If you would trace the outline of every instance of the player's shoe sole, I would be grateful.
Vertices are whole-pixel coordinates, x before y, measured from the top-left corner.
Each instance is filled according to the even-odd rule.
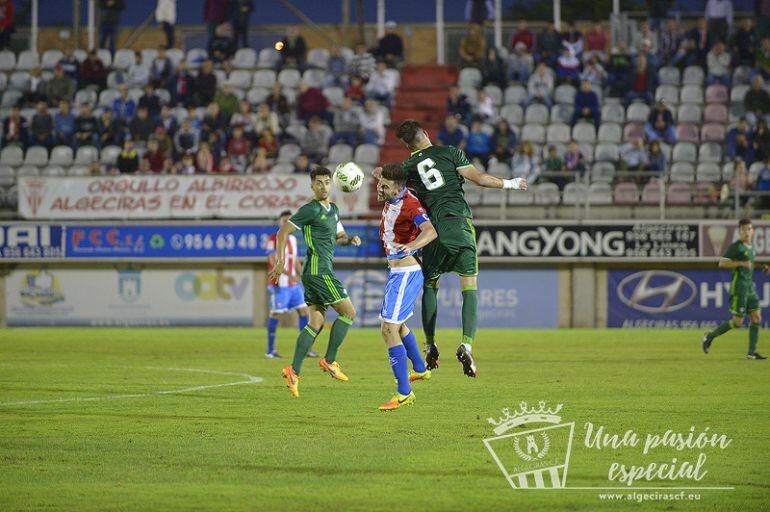
[[[310,350],[308,352],[306,357],[311,358],[319,358],[320,356],[320,354],[314,351]]]
[[[750,360],[763,360],[767,359],[766,357],[756,352],[749,354],[745,357]]]
[[[702,339],[702,349],[705,354],[708,354],[710,350],[710,347],[713,341],[713,338],[709,337],[709,333],[705,333]]]
[[[266,352],[265,357],[269,359],[273,359],[282,358],[282,356],[276,352],[270,352],[272,353],[267,353]]]
[[[384,411],[391,411],[397,409],[397,408],[411,405],[415,402],[416,398],[413,391],[406,395],[401,395],[400,393],[396,393],[388,402],[384,403],[379,406],[379,410]]]
[[[322,358],[319,362],[319,367],[325,372],[335,379],[342,381],[348,381],[348,378],[341,370],[338,363],[336,361],[332,363],[327,363],[326,358]]]
[[[467,376],[473,378],[477,377],[477,370],[474,359],[471,352],[467,350],[467,349],[464,345],[460,345],[456,353],[457,360],[462,364],[463,368],[463,373]]]
[[[412,383],[418,380],[430,380],[431,376],[431,371],[427,370],[424,372],[416,372],[410,369],[409,374],[409,382]],[[398,379],[394,379],[394,383],[398,383]]]
[[[292,366],[290,365],[282,369],[282,375],[291,394],[295,397],[299,398],[299,393],[298,388],[299,378],[293,370]]]
[[[429,370],[433,370],[439,367],[439,352],[437,346],[434,344],[427,344],[425,352],[425,358],[426,368]]]

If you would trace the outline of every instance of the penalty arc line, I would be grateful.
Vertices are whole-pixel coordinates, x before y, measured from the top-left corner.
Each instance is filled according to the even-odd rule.
[[[142,367],[146,369],[203,373],[210,374],[243,377],[247,379],[233,382],[219,384],[196,386],[188,388],[172,390],[164,390],[146,393],[109,395],[97,397],[78,397],[64,398],[52,400],[41,400],[0,403],[0,407],[71,402],[83,402],[109,400],[147,397],[187,393],[217,388],[259,383],[263,381],[261,377],[245,374],[201,369],[183,368]]]

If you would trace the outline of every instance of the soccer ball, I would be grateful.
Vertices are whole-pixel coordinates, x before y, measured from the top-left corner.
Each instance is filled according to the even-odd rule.
[[[360,189],[364,181],[364,173],[358,165],[352,162],[340,163],[335,169],[332,177],[334,185],[340,190],[347,193],[354,192]]]

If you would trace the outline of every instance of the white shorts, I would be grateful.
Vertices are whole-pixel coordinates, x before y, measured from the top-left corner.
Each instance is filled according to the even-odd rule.
[[[413,266],[392,268],[386,284],[383,304],[379,318],[384,322],[396,324],[402,324],[413,315],[414,305],[423,285],[423,278],[422,269],[418,264]]]

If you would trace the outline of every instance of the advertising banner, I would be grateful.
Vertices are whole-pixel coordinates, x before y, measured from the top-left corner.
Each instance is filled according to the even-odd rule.
[[[729,290],[731,275],[729,271],[695,270],[679,271],[657,270],[608,270],[608,327],[636,328],[695,329],[711,329],[731,317],[729,310]],[[760,299],[760,306],[765,309],[770,303],[770,283],[763,274],[755,273],[755,282]]]
[[[64,257],[63,240],[63,229],[61,225],[32,224],[28,223],[9,223],[0,225],[0,261],[7,259],[21,260],[30,259],[58,259]]]
[[[706,258],[717,258],[722,256],[729,245],[738,240],[738,223],[734,221],[725,222],[715,221],[703,221],[700,226],[700,233],[701,247],[700,256]],[[770,222],[764,221],[751,221],[755,228],[755,233],[753,241],[756,258],[766,258],[770,257]]]
[[[27,219],[143,219],[182,218],[274,218],[282,209],[296,210],[312,198],[308,177],[299,175],[147,176],[87,177],[23,177],[18,179],[19,193],[18,202],[20,215]],[[333,190],[332,201],[337,202],[342,216],[364,214],[369,213],[369,188],[363,186],[358,192],[347,194]]]
[[[617,258],[698,258],[698,224],[639,223],[635,224],[549,225],[476,225],[476,231],[479,257],[509,257],[583,258],[592,259]]]
[[[478,327],[483,328],[558,328],[558,271],[550,269],[534,269],[530,270],[486,270],[479,275],[478,296]],[[372,327],[380,325],[379,315],[383,300],[385,286],[388,276],[387,270],[339,270],[338,275],[357,310],[356,327]],[[438,328],[461,328],[462,299],[458,276],[449,274],[442,277],[438,298]],[[421,328],[421,293],[415,303],[414,315],[406,322],[410,327]]]
[[[30,270],[14,270],[6,278],[6,315],[8,326],[66,326],[71,325],[96,326],[250,326],[253,320],[253,286],[251,272],[243,270],[62,270],[41,268]]]

